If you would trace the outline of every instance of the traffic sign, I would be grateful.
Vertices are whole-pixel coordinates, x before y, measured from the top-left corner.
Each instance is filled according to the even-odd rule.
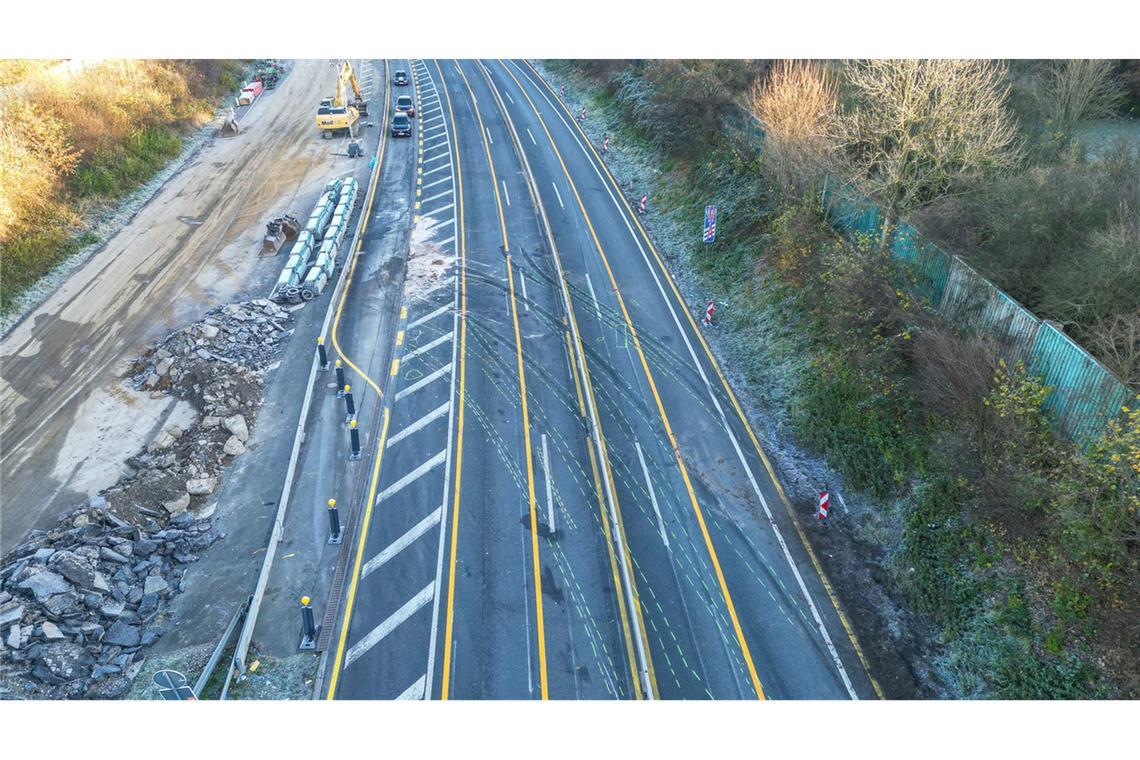
[[[192,688],[188,685],[186,677],[182,673],[172,670],[160,670],[153,675],[152,681],[159,688],[159,693],[163,700],[170,701],[197,700]]]
[[[704,227],[703,242],[707,243],[711,243],[715,242],[716,230],[717,206],[713,205],[708,205],[705,210]]]

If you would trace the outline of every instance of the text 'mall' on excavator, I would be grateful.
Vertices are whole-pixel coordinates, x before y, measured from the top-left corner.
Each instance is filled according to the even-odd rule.
[[[344,61],[338,68],[335,93],[333,97],[322,99],[316,118],[316,125],[321,131],[323,137],[332,137],[343,133],[355,137],[359,130],[359,117],[367,114],[367,102],[363,96],[353,68],[348,61]],[[350,102],[347,98],[347,88],[351,86],[355,99]]]

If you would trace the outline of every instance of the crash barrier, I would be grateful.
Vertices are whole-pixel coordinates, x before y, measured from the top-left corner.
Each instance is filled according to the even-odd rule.
[[[914,291],[926,299],[933,308],[956,322],[997,338],[1000,356],[1010,365],[1021,361],[1031,373],[1039,377],[1052,390],[1043,405],[1058,430],[1070,440],[1086,446],[1097,438],[1108,421],[1117,417],[1131,394],[1130,388],[1052,323],[1040,319],[958,257],[945,252],[905,222],[892,231],[888,248],[893,258],[905,264],[911,276]],[[863,236],[878,242],[882,236],[882,212],[873,204],[846,188],[832,189],[826,183],[821,200],[830,221],[851,238]]]
[[[358,184],[353,176],[330,181],[295,243],[271,295],[272,299],[279,302],[297,303],[311,300],[320,294],[331,279],[339,252],[358,193]]]

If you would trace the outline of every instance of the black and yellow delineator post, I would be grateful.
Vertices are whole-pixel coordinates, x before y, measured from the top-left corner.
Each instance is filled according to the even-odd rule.
[[[361,449],[359,431],[357,427],[357,420],[353,419],[349,421],[350,431],[351,451],[349,460],[359,460],[361,457]]]
[[[315,623],[313,611],[310,605],[310,597],[306,596],[301,598],[301,614],[302,624],[301,639],[299,645],[299,650],[316,650],[317,637],[319,630]]]
[[[343,540],[343,536],[335,499],[328,499],[328,511],[330,530],[328,544],[341,544]]]
[[[343,396],[346,383],[344,370],[340,359],[335,360],[335,366],[337,390],[337,396],[338,398]]]
[[[318,336],[316,340],[319,360],[319,369],[322,371],[326,371],[329,366],[328,358],[323,336]]]
[[[346,411],[345,424],[349,424],[356,416],[356,410],[354,400],[351,393],[351,385],[344,385],[344,396],[346,407]]]

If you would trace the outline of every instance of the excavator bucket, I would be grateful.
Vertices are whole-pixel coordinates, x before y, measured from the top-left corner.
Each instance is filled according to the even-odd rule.
[[[279,218],[280,219],[286,240],[296,240],[301,230],[301,224],[294,214],[287,214]]]
[[[262,241],[261,252],[265,254],[276,254],[285,240],[296,240],[299,234],[301,226],[296,217],[290,213],[275,218],[266,224],[267,232]]]

